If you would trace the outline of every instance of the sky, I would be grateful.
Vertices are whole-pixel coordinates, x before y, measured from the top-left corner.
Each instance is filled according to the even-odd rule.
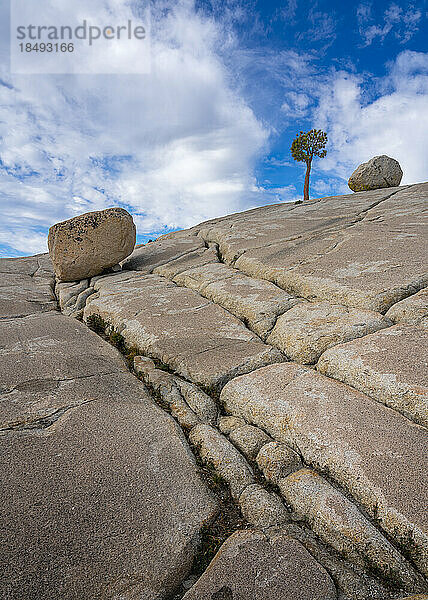
[[[347,178],[360,163],[384,153],[401,162],[404,185],[428,180],[428,0],[347,2],[328,0],[154,0],[151,4],[151,72],[138,75],[18,75],[10,73],[8,1],[0,2],[0,256],[13,257],[45,252],[48,229],[52,224],[89,211],[122,205],[135,217],[139,244],[175,229],[186,228],[207,219],[271,203],[296,201],[302,197],[305,165],[294,162],[289,151],[292,141],[298,131],[320,128],[328,133],[327,158],[314,161],[311,179],[311,198],[348,193]],[[105,10],[119,17],[131,9],[136,15],[141,7],[138,0],[91,0],[91,9],[100,14]]]

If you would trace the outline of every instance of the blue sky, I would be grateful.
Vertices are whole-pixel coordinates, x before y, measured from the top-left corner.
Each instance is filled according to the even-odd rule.
[[[409,2],[278,1],[156,0],[152,3],[152,69],[148,75],[11,75],[9,67],[9,14],[3,2],[0,14],[0,256],[16,256],[45,251],[48,226],[80,213],[116,205],[125,207],[134,215],[140,243],[170,230],[187,227],[209,218],[269,203],[296,200],[302,195],[304,167],[292,160],[289,149],[296,131],[318,127],[329,133],[328,157],[315,163],[311,183],[311,197],[347,193],[347,179],[357,165],[377,154],[387,154],[399,160],[404,172],[403,184],[428,180],[428,0]],[[129,8],[125,0],[91,0],[91,8],[112,11],[119,17]],[[138,1],[132,0],[133,9],[138,10]]]

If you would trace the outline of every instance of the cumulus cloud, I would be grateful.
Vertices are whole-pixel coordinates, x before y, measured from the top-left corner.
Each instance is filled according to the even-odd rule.
[[[403,185],[427,180],[428,168],[428,105],[426,100],[428,92],[428,53],[421,53],[410,51],[404,51],[389,65],[387,74],[380,84],[380,92],[373,100],[366,100],[364,93],[364,77],[344,72],[335,72],[321,88],[318,106],[314,113],[314,120],[317,125],[329,132],[329,152],[326,158],[320,161],[320,169],[341,177],[347,179],[354,168],[375,155],[388,154],[399,161],[404,171]]]
[[[0,172],[2,216],[0,242],[20,251],[29,253],[45,250],[46,228],[53,223],[80,213],[119,204],[132,211],[140,234],[190,226],[199,221],[254,205],[260,194],[253,175],[254,162],[265,146],[269,131],[258,120],[243,98],[233,87],[217,48],[234,44],[233,34],[221,24],[194,11],[193,1],[181,0],[177,2],[158,2],[152,17],[152,69],[150,75],[132,76],[12,76],[4,70],[0,74],[0,137]],[[104,0],[92,0],[92,11],[105,5]],[[120,10],[121,0],[108,0],[116,11]]]

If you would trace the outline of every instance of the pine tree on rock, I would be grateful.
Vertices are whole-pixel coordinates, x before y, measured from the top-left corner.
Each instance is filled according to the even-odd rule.
[[[294,159],[299,162],[305,162],[307,167],[306,171],[304,187],[304,201],[309,200],[309,182],[313,157],[324,158],[328,152],[325,148],[327,141],[327,134],[321,130],[313,129],[307,132],[300,131],[300,132],[293,141],[291,147],[291,153]]]

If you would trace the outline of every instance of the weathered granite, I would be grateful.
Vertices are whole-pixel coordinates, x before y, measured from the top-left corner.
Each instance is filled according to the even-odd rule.
[[[389,188],[399,186],[403,176],[403,172],[398,161],[385,155],[374,157],[368,161],[359,165],[352,174],[348,180],[348,184],[351,190],[355,192],[374,190],[381,188]]]
[[[236,428],[244,426],[246,423],[242,418],[231,416],[223,416],[218,419],[218,426],[220,430],[223,434],[228,435]]]
[[[336,589],[329,575],[321,565],[317,563],[302,545],[292,538],[280,532],[269,536],[257,531],[237,531],[224,543],[206,571],[190,591],[185,594],[183,600],[246,600],[250,599],[269,600],[337,600]]]
[[[388,318],[395,323],[400,323],[408,325],[415,325],[422,324],[426,327],[428,327],[428,288],[424,288],[424,289],[395,304],[387,311],[386,316]]]
[[[179,287],[165,278],[155,275],[143,275],[137,272],[125,272],[98,279],[94,286],[99,294],[91,296],[90,303],[85,307],[84,317],[86,321],[92,316],[97,315],[116,328],[122,335],[129,346],[134,346],[143,354],[160,360],[181,376],[209,389],[219,389],[232,377],[270,363],[286,360],[279,351],[264,344],[237,319],[215,304],[204,299],[194,291]]]
[[[280,442],[273,441],[263,446],[257,455],[256,460],[258,466],[263,473],[265,477],[269,482],[277,485],[279,481],[294,471],[299,470],[302,466],[299,455],[286,445]]]
[[[180,235],[171,240],[163,238],[157,240],[135,248],[134,252],[121,264],[124,270],[139,271],[145,274],[151,274],[155,268],[185,256],[189,253],[206,247],[200,238],[193,236],[186,236]]]
[[[361,557],[375,573],[379,573],[385,578],[396,582],[408,591],[424,591],[425,586],[422,579],[406,562],[404,558],[379,532],[362,514],[355,505],[323,478],[315,472],[308,469],[303,469],[279,481],[279,487],[288,504],[295,510],[298,515],[309,523],[313,531],[345,557],[355,560]]]
[[[179,257],[154,268],[152,273],[160,275],[172,280],[177,276],[185,271],[198,267],[202,267],[206,265],[220,263],[217,254],[214,248],[208,248],[202,246]],[[196,243],[200,244],[200,238],[196,238]]]
[[[205,424],[201,424],[194,427],[191,431],[189,436],[189,440],[197,449],[200,456],[203,461],[213,466],[216,471],[226,482],[229,485],[232,496],[237,500],[245,488],[250,484],[255,483],[252,471],[246,460],[227,439],[212,426]]]
[[[83,395],[76,394],[75,390],[89,378],[94,378],[93,386],[103,377],[113,373],[119,374],[128,372],[120,354],[83,325],[56,312],[52,311],[45,313],[38,313],[22,318],[9,319],[0,322],[0,363],[1,383],[0,428],[30,427],[64,409],[86,401]]]
[[[134,371],[153,389],[155,393],[159,394],[162,400],[183,427],[187,429],[192,427],[197,424],[203,422],[214,425],[216,424],[218,415],[218,409],[216,404],[211,397],[206,394],[195,385],[156,367],[154,362],[146,357],[138,356],[134,358]]]
[[[82,320],[83,314],[84,309],[91,295],[95,293],[95,288],[90,286],[85,289],[79,293],[77,297],[70,298],[70,299],[66,304],[63,310],[63,314],[67,316],[71,316],[80,320]]]
[[[356,390],[296,364],[287,363],[263,368],[230,381],[222,391],[221,400],[228,412],[262,428],[275,439],[289,445],[303,456],[306,463],[326,472],[353,496],[412,559],[422,572],[428,573],[428,539],[426,505],[428,485],[428,469],[426,452],[427,436],[426,430]]]
[[[239,497],[239,504],[244,518],[252,525],[262,530],[279,526],[285,523],[289,520],[289,514],[280,498],[277,494],[268,491],[258,484],[253,484],[246,487]]]
[[[105,210],[86,213],[54,225],[49,229],[48,243],[49,251],[57,278],[64,282],[76,281],[89,278],[115,265],[130,255],[134,248],[136,239],[136,229],[131,215],[125,210],[121,208],[110,208]]]
[[[318,371],[352,386],[378,401],[400,412],[407,417],[422,425],[428,426],[428,375],[426,369],[421,368],[421,357],[428,356],[428,331],[415,326],[397,325],[372,334],[334,347],[323,354],[317,366]]]
[[[1,578],[0,597],[12,600],[51,600],[58,597],[63,600],[137,597],[154,600],[172,593],[190,569],[197,547],[199,530],[215,516],[217,503],[200,479],[194,459],[180,430],[171,418],[153,404],[142,383],[127,372],[119,354],[84,325],[54,312],[0,321],[2,401],[0,444],[0,517],[2,524],[0,547]]]
[[[26,316],[38,312],[56,310],[57,305],[53,291],[54,283],[54,275],[52,263],[46,253],[32,257],[16,259],[0,259],[0,319]]]
[[[246,424],[241,427],[235,428],[232,430],[229,436],[230,441],[250,460],[254,460],[262,446],[271,441],[271,438],[264,432],[260,429],[251,425]]]
[[[89,284],[89,279],[83,279],[79,281],[67,282],[58,282],[55,286],[55,294],[58,299],[59,307],[63,311],[68,302],[73,299],[75,300],[81,292],[88,288]]]
[[[426,229],[422,211],[427,198],[428,183],[413,186],[357,193],[352,195],[321,199],[299,205],[276,205],[257,209],[199,225],[191,230],[208,242],[219,243],[220,251],[225,260],[250,276],[270,280],[291,294],[304,297],[310,300],[323,300],[348,306],[384,312],[395,303],[416,292],[428,284],[428,277],[424,268],[427,250],[424,233]]]
[[[177,284],[197,291],[203,296],[221,306],[246,323],[248,327],[264,340],[275,324],[278,317],[300,301],[296,298],[291,296],[270,282],[254,279],[242,274],[237,270],[221,263],[217,263],[189,269],[178,274],[172,278]]]
[[[308,303],[304,302],[292,308],[280,317],[266,342],[282,350],[290,360],[305,364],[314,364],[325,350],[339,343],[364,336],[392,324],[379,313],[337,305],[332,305],[327,302],[315,303]]]

